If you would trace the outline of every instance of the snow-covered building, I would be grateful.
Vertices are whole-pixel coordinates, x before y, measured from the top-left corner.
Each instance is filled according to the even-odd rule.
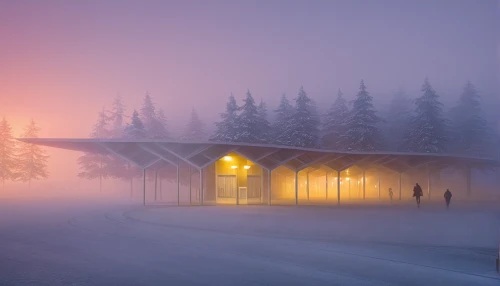
[[[413,185],[417,182],[423,187],[426,199],[442,199],[443,191],[450,187],[456,199],[491,198],[491,193],[483,192],[472,179],[472,170],[480,168],[495,168],[500,166],[500,162],[494,159],[425,153],[350,152],[261,144],[229,143],[159,140],[107,139],[68,139],[27,138],[19,140],[40,145],[78,151],[97,153],[118,157],[144,171],[144,204],[159,202],[155,178],[155,197],[146,188],[146,172],[168,167],[171,171],[173,183],[169,189],[178,204],[208,205],[225,204],[339,204],[362,200],[390,200],[389,188],[393,190],[392,200],[407,200],[412,198]],[[454,169],[454,174],[441,171],[447,169]]]

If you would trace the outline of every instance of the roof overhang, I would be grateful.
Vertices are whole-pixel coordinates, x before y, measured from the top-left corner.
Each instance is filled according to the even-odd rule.
[[[117,156],[132,163],[141,168],[146,168],[155,164],[160,161],[178,166],[182,162],[198,169],[202,169],[230,153],[236,153],[243,156],[266,169],[271,170],[283,166],[295,171],[324,166],[337,171],[341,171],[355,165],[367,168],[374,165],[383,167],[396,172],[401,172],[430,163],[440,163],[446,165],[462,165],[490,167],[500,167],[500,162],[496,159],[461,156],[446,154],[421,153],[383,152],[352,152],[305,148],[267,144],[256,144],[225,142],[197,141],[147,140],[113,139],[75,139],[53,138],[17,138],[21,141],[55,148]]]

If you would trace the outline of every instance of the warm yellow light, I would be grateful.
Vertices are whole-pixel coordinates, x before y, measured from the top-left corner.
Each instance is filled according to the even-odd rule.
[[[350,178],[346,178],[347,181],[350,181]]]
[[[232,161],[232,157],[230,156],[224,156],[223,159],[225,161]]]
[[[377,187],[377,185],[374,186]]]
[[[239,167],[235,165],[234,165],[230,167],[232,168],[230,169],[237,169]]]
[[[244,167],[245,171],[246,170],[250,169],[250,166],[246,165]]]

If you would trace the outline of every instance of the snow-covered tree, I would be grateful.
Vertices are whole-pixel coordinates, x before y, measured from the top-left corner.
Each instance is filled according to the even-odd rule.
[[[6,180],[14,180],[16,175],[17,165],[17,161],[15,157],[16,147],[16,142],[12,135],[12,130],[10,125],[5,117],[0,122],[0,179],[2,182],[2,186]]]
[[[102,180],[110,177],[110,164],[112,159],[109,155],[98,153],[86,152],[76,160],[81,171],[78,173],[78,177],[91,180],[95,179],[99,179],[100,192],[102,189]],[[90,138],[101,139],[105,139],[110,138],[119,132],[121,133],[121,128],[110,130],[109,122],[112,121],[114,127],[116,126],[119,114],[116,117],[112,116],[111,117],[107,116],[104,108],[98,115],[98,119],[90,134]]]
[[[18,169],[16,177],[16,180],[23,182],[28,182],[30,187],[32,180],[38,180],[47,178],[49,174],[47,168],[47,162],[49,157],[43,149],[39,145],[21,142],[19,145],[17,157],[18,159]],[[37,138],[40,129],[33,120],[25,127],[22,137],[27,138]]]
[[[349,117],[346,123],[347,131],[341,140],[345,142],[346,149],[356,151],[374,151],[379,148],[382,138],[381,133],[377,125],[381,120],[377,115],[373,103],[373,97],[368,92],[363,80],[361,80],[359,90],[353,102]]]
[[[112,138],[121,138],[123,135],[125,111],[125,106],[120,96],[116,96],[114,100],[112,106],[111,114],[109,119],[112,123],[112,125],[111,134]]]
[[[292,115],[291,122],[291,143],[293,146],[302,147],[316,148],[320,146],[320,133],[319,128],[320,122],[316,112],[316,109],[311,100],[307,95],[302,86],[295,101],[295,108]]]
[[[452,139],[453,151],[464,154],[473,155],[487,155],[492,141],[492,135],[489,130],[487,121],[483,118],[483,112],[481,106],[481,98],[472,82],[467,82],[457,104],[452,110],[451,114],[452,120]]]
[[[239,108],[233,95],[231,94],[226,105],[226,111],[220,114],[221,120],[215,123],[216,129],[214,133],[210,139],[211,141],[228,142],[233,142],[237,139],[238,125],[238,112]]]
[[[109,165],[111,171],[110,175],[111,177],[123,180],[130,180],[130,184],[131,194],[133,190],[133,179],[141,176],[142,173],[139,167],[133,165],[129,162],[124,162],[121,158],[113,157]],[[134,110],[131,117],[130,121],[124,129],[124,138],[131,139],[142,139],[146,138],[146,131],[137,111]]]
[[[391,101],[384,117],[385,123],[382,128],[386,144],[388,149],[392,151],[397,151],[399,148],[407,130],[410,123],[411,117],[413,113],[412,102],[411,100],[404,91],[400,89],[394,95]]]
[[[205,140],[204,124],[203,123],[200,119],[195,109],[193,108],[191,112],[190,118],[189,121],[186,126],[182,137],[180,138],[183,140],[189,140],[198,141]]]
[[[153,138],[158,139],[166,139],[170,138],[170,134],[168,131],[167,119],[162,108],[159,108],[157,113],[156,120],[155,134]]]
[[[275,144],[282,145],[293,145],[292,140],[293,142],[292,131],[293,133],[292,119],[294,108],[289,102],[285,94],[283,94],[280,101],[279,107],[275,111],[275,119],[271,127],[272,138],[271,142]]]
[[[264,143],[269,143],[271,140],[271,129],[269,119],[268,121],[267,107],[266,103],[261,99],[261,100],[257,108],[258,117],[259,123],[258,122],[259,132],[259,142]]]
[[[236,142],[259,143],[261,139],[261,137],[259,125],[260,121],[258,111],[256,106],[253,97],[249,91],[247,91],[245,99],[243,100],[244,104],[240,107],[241,113],[239,114],[237,122],[238,122],[237,135],[234,141]]]
[[[166,126],[166,118],[163,111],[159,110],[158,113],[151,97],[147,92],[144,99],[143,105],[140,111],[140,118],[146,132],[146,138],[157,139],[165,139],[169,137]]]
[[[442,110],[443,105],[439,100],[439,96],[432,87],[427,78],[426,78],[421,89],[422,95],[415,100],[415,110],[410,123],[409,128],[403,142],[402,146],[404,150],[412,152],[431,153],[438,153],[447,151],[448,136],[447,127],[447,123]]]
[[[108,138],[112,137],[113,133],[109,125],[111,118],[106,113],[104,107],[102,111],[98,113],[98,119],[96,123],[93,127],[90,137],[93,138],[101,139]]]
[[[145,127],[139,116],[138,112],[135,109],[131,117],[131,122],[125,127],[124,132],[124,138],[133,139],[143,139],[147,137],[147,133],[146,132]]]
[[[324,116],[323,120],[322,131],[322,147],[329,149],[338,150],[342,150],[346,149],[342,141],[342,136],[346,133],[347,129],[346,123],[349,116],[349,111],[346,100],[344,98],[342,92],[338,90],[337,97],[332,105],[328,110]]]
[[[143,124],[147,134],[147,137],[152,137],[153,135],[152,129],[153,125],[156,120],[156,109],[149,93],[146,93],[146,94],[143,101],[143,105],[140,110],[140,119],[142,123]]]

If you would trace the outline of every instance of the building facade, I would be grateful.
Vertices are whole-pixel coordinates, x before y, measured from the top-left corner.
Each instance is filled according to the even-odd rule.
[[[344,152],[271,145],[234,143],[198,142],[143,140],[51,139],[19,139],[31,143],[52,147],[87,152],[93,152],[117,157],[143,170],[143,204],[157,203],[162,201],[158,193],[157,174],[159,170],[165,170],[174,183],[173,191],[176,203],[180,205],[239,205],[262,204],[270,205],[323,204],[329,205],[365,201],[411,200],[413,186],[417,181],[423,187],[426,199],[442,199],[442,189],[451,188],[454,192],[454,198],[473,199],[493,199],[473,188],[472,171],[478,168],[496,168],[500,165],[498,161],[486,158],[464,157],[442,154],[388,153],[380,152]],[[153,192],[146,190],[147,172],[155,173]],[[442,169],[454,169],[455,175],[443,178]]]

